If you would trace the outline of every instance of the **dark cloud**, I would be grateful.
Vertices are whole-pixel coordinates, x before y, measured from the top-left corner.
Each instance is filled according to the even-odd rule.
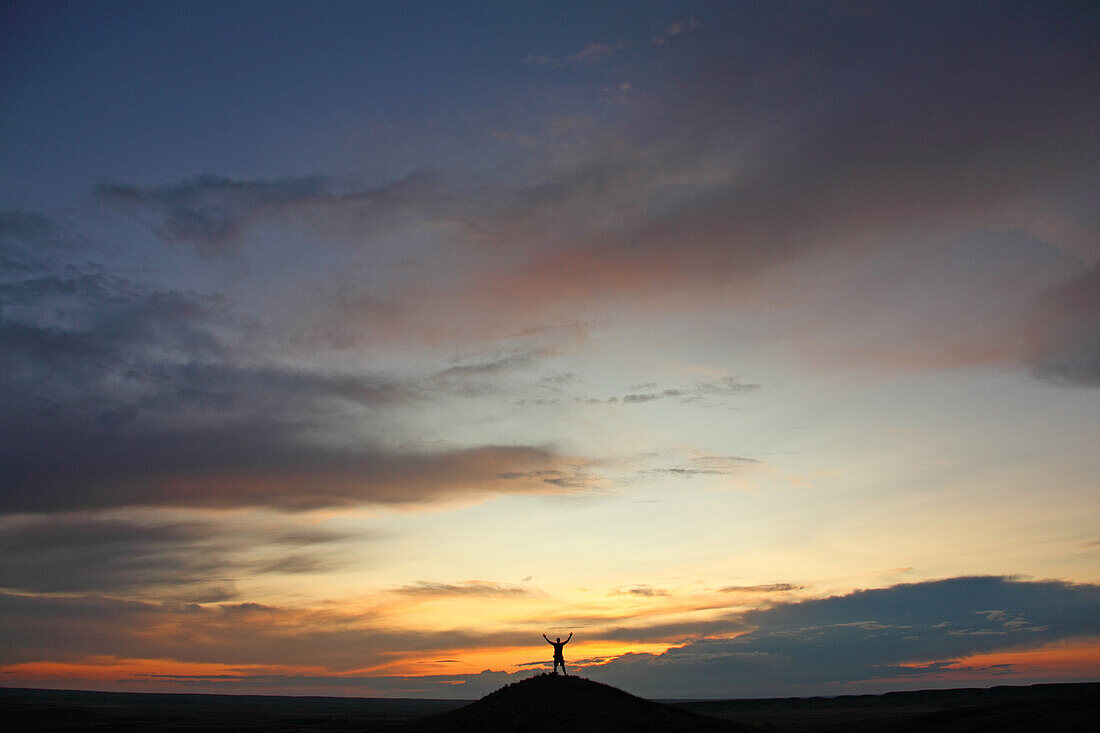
[[[369,436],[353,439],[349,431],[393,421],[392,407],[456,392],[445,384],[463,375],[489,374],[528,363],[542,352],[512,354],[437,378],[400,380],[377,374],[338,372],[283,365],[249,343],[249,334],[224,313],[222,299],[184,291],[157,291],[124,279],[95,274],[26,276],[0,284],[0,394],[6,407],[0,421],[6,490],[0,500],[1,512],[36,512],[124,506],[273,506],[285,509],[342,506],[371,501],[416,502],[458,491],[562,489],[569,474],[529,481],[500,479],[500,474],[550,470],[557,461],[552,450],[531,446],[483,446],[427,449],[382,446]],[[340,441],[318,439],[318,433],[341,434]]]
[[[396,588],[394,592],[407,595],[422,596],[505,596],[528,595],[530,591],[521,587],[477,580],[472,580],[454,584],[421,581]]]
[[[193,293],[151,291],[126,280],[89,274],[66,277],[48,275],[0,284],[0,303],[3,307],[0,329],[5,390],[32,395],[60,407],[87,407],[97,403],[119,407],[116,394],[129,393],[128,409],[136,409],[156,391],[153,401],[163,403],[167,392],[178,402],[211,394],[195,381],[216,385],[224,374],[189,380],[186,372],[205,368],[197,360],[224,356],[227,348],[212,334],[212,314],[217,305],[216,299],[205,299]]]
[[[128,185],[100,185],[94,191],[105,202],[141,217],[147,217],[155,233],[165,241],[194,244],[200,253],[207,256],[220,254],[237,244],[245,227],[263,216],[290,206],[299,206],[330,198],[325,181],[317,178],[297,178],[274,181],[239,181],[208,175],[182,181],[178,184],[147,187]]]
[[[51,251],[68,249],[72,247],[71,235],[65,232],[57,222],[38,214],[20,211],[0,211],[0,272],[7,274],[27,274],[39,271]]]
[[[756,696],[835,693],[844,690],[879,691],[896,687],[899,677],[919,686],[922,675],[951,672],[951,662],[976,654],[1037,647],[1049,643],[1100,635],[1100,586],[1052,581],[1029,582],[993,577],[973,577],[904,585],[816,600],[782,604],[741,614],[735,620],[749,631],[731,639],[700,639],[658,655],[633,654],[585,671],[593,677],[645,695]],[[731,618],[726,631],[737,630]]]
[[[530,469],[554,464],[559,459],[548,449],[522,446],[491,446],[449,449],[388,448],[375,445],[316,445],[302,435],[307,426],[276,420],[239,420],[216,425],[148,428],[123,420],[122,424],[60,423],[48,416],[29,425],[4,422],[0,434],[5,442],[6,490],[0,503],[0,512],[36,512],[125,506],[266,507],[295,510],[350,506],[362,503],[416,503],[453,495],[497,491],[520,492],[546,490],[548,485],[566,489],[565,481],[529,478]],[[22,416],[32,412],[36,404],[19,404]]]
[[[419,172],[394,181],[372,186],[320,177],[306,177],[269,180],[235,180],[210,174],[157,186],[144,187],[126,184],[100,185],[93,191],[98,199],[144,222],[163,242],[189,244],[204,258],[234,253],[243,243],[243,236],[251,226],[271,222],[295,224],[323,234],[361,239],[411,220],[442,221],[454,215],[456,205],[468,210],[474,202],[452,192],[449,183],[428,173]]]
[[[803,586],[798,586],[788,583],[773,583],[748,586],[726,586],[719,589],[719,592],[726,593],[762,593],[787,592],[801,589]]]
[[[667,590],[645,586],[641,586],[618,591],[619,592],[637,596],[648,597],[668,596],[670,594]]]
[[[1051,291],[1041,300],[1034,320],[1030,325],[1033,348],[1031,357],[1032,369],[1037,376],[1060,384],[1096,386],[1100,384],[1100,264],[1096,264],[1086,273]]]
[[[314,527],[291,527],[254,520],[244,523],[224,519],[217,521],[116,518],[76,515],[8,517],[0,522],[0,588],[35,593],[65,593],[93,591],[103,593],[133,592],[206,601],[223,600],[235,595],[234,582],[244,577],[269,573],[312,573],[342,564],[332,547],[350,536]]]

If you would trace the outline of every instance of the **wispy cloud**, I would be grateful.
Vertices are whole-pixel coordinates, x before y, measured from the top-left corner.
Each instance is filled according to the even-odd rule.
[[[742,381],[739,376],[729,376],[711,381],[698,381],[686,386],[660,388],[655,382],[632,385],[629,392],[604,398],[578,396],[573,398],[575,402],[587,404],[609,404],[638,405],[663,400],[671,400],[686,404],[693,404],[697,406],[726,406],[729,399],[759,390],[761,385]]]
[[[137,593],[144,596],[207,602],[235,597],[237,580],[258,575],[318,573],[342,564],[335,548],[351,535],[317,527],[302,527],[254,518],[245,523],[231,519],[179,519],[96,516],[81,514],[62,514],[54,516],[17,516],[0,519],[0,587],[23,592],[44,593],[98,592],[103,593]],[[360,532],[356,539],[368,538]]]
[[[652,588],[648,586],[639,586],[620,590],[615,592],[643,597],[652,597],[669,596],[669,591],[659,588]]]
[[[688,478],[696,476],[720,476],[743,473],[761,462],[757,459],[742,456],[725,455],[693,454],[685,457],[684,461],[676,465],[669,465],[638,469],[634,473],[635,477],[669,476],[674,477]]]
[[[327,197],[323,181],[315,178],[298,178],[279,181],[237,181],[210,175],[184,181],[178,184],[144,187],[122,184],[100,185],[94,191],[103,201],[137,215],[149,215],[155,232],[166,241],[195,244],[200,253],[208,256],[218,254],[236,243],[246,225],[265,213],[292,205],[299,205]]]
[[[440,597],[453,596],[476,596],[481,597],[529,595],[530,590],[519,586],[503,584],[479,580],[470,580],[457,583],[447,583],[420,581],[394,589],[395,593],[407,595]]]
[[[1030,359],[1034,374],[1054,382],[1073,385],[1100,385],[1100,263],[1084,274],[1049,291],[1041,301],[1030,329],[1032,348]]]
[[[719,589],[719,592],[726,593],[779,593],[792,591],[801,589],[803,587],[787,583],[772,583],[746,586],[742,585],[726,586]]]
[[[463,392],[467,378],[523,367],[543,352],[518,352],[453,367],[423,379],[288,365],[258,352],[247,354],[248,331],[231,347],[228,334],[243,334],[223,312],[219,299],[184,291],[160,291],[104,274],[26,276],[0,284],[0,344],[4,369],[0,384],[6,407],[0,427],[7,448],[6,487],[0,511],[48,511],[127,506],[270,506],[288,510],[351,505],[362,502],[416,502],[471,491],[563,490],[571,470],[561,466],[552,447],[519,445],[402,447],[363,432],[372,422],[393,425],[395,406]],[[531,472],[564,470],[557,482]],[[358,438],[348,439],[349,420],[357,424]],[[318,437],[325,434],[344,433],[340,442]]]
[[[189,603],[122,600],[95,595],[32,595],[0,593],[0,629],[8,639],[19,640],[5,651],[5,663],[10,665],[44,659],[78,662],[89,658],[170,659],[182,662],[274,665],[282,667],[307,666],[332,672],[361,670],[392,661],[394,655],[477,648],[531,644],[533,634],[516,632],[480,633],[461,628],[429,630],[400,629],[362,610],[334,610],[330,608],[301,608],[252,603]]]
[[[495,354],[483,359],[463,361],[438,372],[433,376],[439,378],[493,376],[531,366],[539,360],[555,355],[552,349],[544,349]]]
[[[686,19],[674,21],[666,26],[658,35],[653,38],[653,44],[657,46],[662,46],[668,43],[675,38],[692,32],[699,28],[699,22],[692,16]]]
[[[497,478],[507,481],[533,481],[564,489],[585,490],[596,490],[604,484],[603,478],[583,465],[573,465],[560,468],[546,469],[531,471],[509,471],[498,474]]]
[[[630,43],[625,41],[614,44],[598,41],[590,41],[584,45],[580,51],[564,57],[557,57],[546,55],[540,55],[530,51],[521,63],[560,68],[573,66],[594,64],[605,60],[619,50],[629,47]]]
[[[360,235],[382,231],[397,224],[408,211],[432,218],[444,216],[450,195],[442,181],[426,173],[417,173],[398,180],[374,186],[337,181],[323,177],[305,177],[268,180],[242,180],[206,175],[155,186],[139,186],[121,183],[96,186],[94,193],[98,200],[146,224],[164,242],[190,245],[204,258],[232,254],[243,245],[243,237],[250,227],[267,222],[295,224],[329,233],[353,230]]]

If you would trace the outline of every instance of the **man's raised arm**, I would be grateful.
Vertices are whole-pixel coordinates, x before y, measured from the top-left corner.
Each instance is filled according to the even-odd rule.
[[[554,644],[545,636],[547,635],[543,634],[543,637],[546,642],[550,644]]]
[[[563,644],[568,643],[572,636],[572,632],[571,631],[569,635]]]

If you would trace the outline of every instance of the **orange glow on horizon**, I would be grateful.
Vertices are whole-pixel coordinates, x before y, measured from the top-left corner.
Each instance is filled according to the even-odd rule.
[[[26,680],[54,680],[69,679],[93,682],[140,681],[155,681],[162,677],[221,676],[228,678],[236,676],[261,674],[300,675],[326,674],[326,669],[315,667],[181,662],[168,659],[138,659],[107,657],[90,657],[78,662],[57,662],[49,661],[20,663],[0,666],[0,682],[11,679]]]
[[[960,671],[979,671],[994,667],[1004,667],[1011,666],[1016,673],[1038,674],[1047,676],[1091,674],[1100,678],[1100,639],[1084,641],[1068,641],[1047,645],[1036,649],[1008,651],[974,655],[960,660],[951,666]]]

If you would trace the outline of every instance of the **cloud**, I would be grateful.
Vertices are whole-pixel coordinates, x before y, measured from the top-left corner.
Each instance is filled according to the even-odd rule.
[[[638,404],[657,400],[670,397],[681,397],[685,394],[682,390],[674,389],[666,389],[658,393],[651,393],[639,394],[633,393],[624,395],[621,399],[622,404]]]
[[[993,20],[978,12],[946,13],[909,8],[887,29],[872,17],[805,12],[815,18],[760,19],[761,43],[733,49],[736,33],[699,34],[709,63],[696,69],[683,94],[658,99],[660,134],[630,135],[631,119],[602,148],[533,172],[543,180],[507,209],[507,215],[470,224],[486,240],[531,245],[531,256],[508,272],[490,271],[470,290],[497,303],[519,303],[525,312],[559,308],[564,301],[602,308],[632,298],[639,309],[689,308],[698,292],[769,310],[782,319],[792,311],[812,322],[816,303],[801,292],[824,288],[867,255],[903,253],[920,268],[924,251],[953,248],[948,242],[984,232],[1022,235],[1094,263],[1097,218],[1074,190],[1097,176],[1074,151],[1097,150],[1090,120],[1096,116],[1095,65],[1083,27],[1066,20],[1069,12],[1018,8]],[[871,283],[864,310],[826,311],[816,332],[839,336],[845,363],[913,363],[919,358],[934,366],[1025,360],[1014,332],[1035,291],[1052,284],[1044,267],[1005,289],[976,269],[966,283],[932,277],[919,283],[925,294],[916,312],[899,312],[918,282],[899,266]],[[812,257],[836,266],[816,279],[808,266],[804,282],[774,281],[776,271]],[[988,265],[1016,258],[1017,236],[986,243]],[[1057,54],[1018,31],[1029,23],[1051,28],[1059,40]],[[902,38],[903,29],[932,24],[935,43],[917,49]],[[816,333],[807,323],[762,334],[767,338],[800,340]],[[668,397],[651,391],[629,396],[637,404]],[[1088,346],[1064,358],[1088,363]],[[875,39],[857,48],[848,41],[853,37]],[[899,279],[904,292],[891,292],[890,277]],[[951,331],[952,318],[961,319],[964,332]],[[994,302],[1010,303],[998,316]],[[836,293],[859,292],[839,285]]]
[[[922,676],[950,672],[953,663],[972,655],[1004,650],[1034,648],[1057,641],[1100,636],[1100,586],[1050,581],[1023,581],[994,577],[965,577],[862,591],[828,598],[780,604],[740,614],[737,619],[747,631],[732,639],[700,639],[657,655],[633,654],[585,670],[585,674],[647,696],[764,696],[802,694],[835,694],[844,691],[885,691],[912,679],[908,686],[920,686]]]
[[[699,476],[721,476],[741,473],[759,463],[758,459],[732,455],[721,455],[695,454],[687,457],[687,462],[680,465],[639,469],[634,472],[634,477],[665,476],[688,478]]]
[[[698,381],[688,386],[668,388],[657,390],[657,383],[644,383],[630,386],[631,390],[650,390],[648,391],[633,391],[621,396],[612,396],[605,399],[586,397],[575,397],[575,401],[590,404],[613,404],[634,405],[670,399],[686,404],[695,404],[699,406],[724,406],[727,399],[759,390],[761,385],[741,381],[741,377],[734,375],[710,381]]]
[[[244,243],[244,236],[250,227],[269,222],[300,225],[305,229],[327,234],[366,236],[384,231],[401,223],[410,213],[433,220],[445,220],[451,207],[452,194],[444,181],[424,172],[418,172],[403,178],[373,186],[355,182],[340,182],[324,177],[303,177],[266,180],[236,180],[210,174],[156,186],[114,184],[97,186],[93,191],[97,199],[149,226],[156,236],[167,243],[191,245],[203,257],[224,256],[237,251]]]
[[[296,574],[320,572],[341,564],[332,547],[350,536],[316,527],[289,526],[253,518],[248,521],[115,517],[80,514],[64,514],[52,516],[17,516],[0,519],[0,587],[30,593],[67,593],[80,592],[119,593],[138,592],[156,597],[208,601],[228,599],[236,595],[235,580],[261,574]]]
[[[708,19],[681,18],[658,29],[658,39],[692,37],[692,43],[634,47],[663,59],[651,76],[633,82],[649,102],[608,116],[547,117],[525,147],[501,165],[369,183],[321,178],[234,180],[212,175],[153,186],[118,185],[99,188],[100,197],[149,223],[165,239],[187,242],[208,254],[233,251],[251,226],[291,221],[317,234],[336,231],[374,258],[389,227],[430,229],[431,256],[401,264],[413,287],[350,287],[318,319],[317,333],[339,328],[448,339],[511,333],[533,321],[574,321],[597,310],[643,318],[652,311],[735,306],[778,320],[761,328],[759,338],[813,344],[836,365],[877,362],[936,366],[1015,361],[1076,385],[1090,380],[1056,376],[1088,370],[1089,339],[1024,354],[1016,327],[1034,290],[1056,286],[1043,271],[1018,289],[987,280],[976,267],[968,279],[913,278],[891,258],[920,266],[926,250],[953,249],[947,242],[982,232],[1023,234],[1076,257],[1074,277],[1096,260],[1097,215],[1080,191],[1095,187],[1096,60],[1090,46],[1095,21],[1065,7],[1016,6],[994,14],[923,6],[893,9],[894,20],[807,8],[774,15],[749,10]],[[621,46],[594,42],[570,57],[529,56],[529,63],[588,63]],[[845,269],[864,265],[866,256],[884,270],[849,288]],[[1013,237],[997,237],[986,262],[1015,258]],[[806,260],[831,269],[808,268],[795,282],[776,276],[781,269]],[[631,393],[627,405],[677,397],[656,391]],[[925,292],[919,308],[907,312],[902,306],[914,292]],[[743,27],[753,27],[754,43],[744,44]],[[1046,42],[1025,28],[1045,28]],[[867,292],[844,303],[840,293]],[[914,27],[929,41],[914,45]]]
[[[786,592],[802,589],[802,586],[798,586],[788,583],[773,583],[748,586],[726,586],[719,589],[719,592],[726,593],[763,593]]]
[[[0,512],[32,512],[127,506],[269,506],[288,510],[351,505],[363,502],[419,502],[456,493],[565,489],[564,481],[524,480],[522,474],[556,469],[561,464],[550,447],[518,445],[403,447],[364,433],[372,424],[394,426],[396,406],[450,394],[446,380],[518,367],[536,355],[516,355],[446,374],[448,379],[420,380],[283,365],[257,349],[250,355],[247,331],[230,346],[231,335],[242,333],[223,312],[220,299],[184,291],[160,291],[102,274],[27,276],[0,284],[0,392],[6,408],[0,419],[6,482]]]
[[[1060,384],[1100,386],[1100,264],[1096,264],[1087,272],[1051,290],[1041,301],[1030,330],[1033,345],[1030,358],[1033,372],[1040,377]]]
[[[1057,642],[1070,643],[1100,635],[1100,586],[1052,581],[1024,581],[993,577],[964,577],[861,591],[833,597],[780,604],[706,620],[595,629],[582,635],[589,640],[688,641],[661,654],[627,654],[603,664],[593,659],[583,675],[650,697],[737,697],[874,692],[966,680],[965,658],[1002,651],[1034,649]],[[34,596],[0,593],[0,625],[8,665],[45,659],[74,663],[94,658],[157,659],[203,664],[304,666],[301,685],[340,689],[354,676],[367,688],[412,690],[431,697],[444,686],[465,683],[465,690],[477,690],[487,674],[419,677],[369,676],[356,672],[412,652],[461,659],[461,649],[530,646],[534,632],[523,630],[484,634],[462,629],[418,631],[388,627],[371,613],[268,606],[254,603],[189,604],[124,601],[95,596]],[[484,581],[465,584],[416,584],[411,594],[455,593]],[[226,681],[265,683],[241,668],[226,670]],[[1043,679],[1032,670],[1006,670],[1018,679]],[[496,687],[515,676],[490,673]],[[282,675],[281,685],[300,679],[297,675]]]
[[[179,662],[230,665],[268,665],[334,672],[362,670],[392,662],[396,657],[427,653],[435,657],[461,649],[532,645],[531,632],[482,633],[463,628],[417,630],[401,628],[362,609],[342,611],[323,606],[319,608],[279,606],[251,603],[190,603],[123,600],[96,595],[31,595],[0,593],[0,630],[4,643],[4,662],[9,665],[35,661],[78,662],[103,658],[175,660]]]
[[[669,592],[667,590],[645,586],[640,586],[618,591],[616,592],[645,597],[669,596]]]
[[[538,55],[531,51],[523,60],[522,63],[559,68],[582,65],[590,65],[603,61],[621,49],[629,47],[630,42],[621,42],[617,44],[595,41],[591,41],[586,43],[580,51],[565,57],[556,57],[545,55]]]
[[[574,465],[561,468],[545,469],[533,471],[509,471],[498,474],[497,478],[507,481],[534,481],[564,489],[590,490],[598,488],[602,483],[602,478],[580,465]]]
[[[559,457],[546,448],[515,445],[444,449],[389,448],[369,443],[349,446],[315,445],[302,435],[302,427],[273,420],[246,420],[211,426],[150,429],[129,425],[60,424],[47,419],[32,426],[4,423],[0,428],[7,457],[7,482],[0,512],[37,512],[125,506],[268,507],[289,511],[379,503],[411,504],[461,495],[473,496],[493,492],[523,493],[568,488],[565,480],[536,479],[532,469],[558,464]],[[33,405],[19,405],[21,414],[28,414]]]
[[[652,41],[655,46],[662,46],[668,43],[673,38],[695,31],[699,26],[699,22],[692,16],[685,20],[677,20],[667,25]]]
[[[406,595],[421,596],[475,596],[482,597],[528,595],[530,591],[521,587],[478,580],[470,580],[455,584],[421,581],[396,588],[394,592]]]
[[[831,366],[949,367],[992,362],[1028,364],[1038,375],[1086,385],[1092,343],[1086,329],[1060,343],[1027,351],[1021,331],[1037,293],[1079,276],[1096,258],[1097,217],[1078,192],[1098,183],[1093,169],[1096,68],[1088,28],[1066,9],[1016,7],[995,15],[916,8],[896,9],[897,21],[883,28],[880,18],[802,9],[777,17],[751,15],[757,43],[741,44],[743,16],[709,19],[690,44],[670,43],[655,52],[678,69],[676,86],[646,80],[648,105],[584,124],[547,119],[531,144],[499,167],[415,174],[399,181],[372,183],[311,178],[248,181],[209,176],[150,187],[120,185],[100,189],[100,196],[149,223],[165,239],[188,242],[209,254],[234,250],[252,225],[291,221],[324,238],[336,230],[374,265],[391,228],[405,227],[432,241],[426,257],[401,259],[401,285],[364,285],[334,286],[329,311],[318,314],[314,337],[340,329],[403,338],[502,337],[535,322],[573,322],[601,312],[641,319],[651,312],[732,307],[738,317],[760,316],[759,339],[795,344],[793,352]],[[1063,252],[1065,264],[1007,273],[1001,261],[1017,262],[1022,240]],[[675,387],[615,396],[621,405],[686,398]],[[530,56],[530,63],[582,63],[619,47],[604,42],[562,59]],[[701,24],[692,17],[665,26],[659,37],[681,37]],[[914,47],[910,28],[926,29],[931,42]],[[1049,45],[1020,29],[1049,28]],[[341,332],[334,340],[362,344],[365,336]],[[784,272],[801,262],[799,278]],[[984,276],[978,256],[995,271]]]
[[[141,217],[147,217],[155,233],[165,241],[189,243],[196,246],[199,253],[208,256],[220,254],[237,244],[245,227],[259,218],[278,209],[312,203],[330,198],[325,181],[317,178],[294,178],[275,181],[240,181],[209,175],[185,180],[177,184],[146,187],[122,184],[102,185],[95,188],[96,195],[106,203]]]
[[[0,211],[0,271],[7,273],[15,273],[26,274],[38,272],[49,258],[51,252],[71,249],[73,236],[54,220],[35,213],[20,211]]]
[[[485,359],[460,363],[447,368],[433,375],[437,378],[491,376],[513,371],[531,366],[539,360],[555,355],[554,350],[544,348],[527,351],[514,351],[509,353],[497,354]]]

